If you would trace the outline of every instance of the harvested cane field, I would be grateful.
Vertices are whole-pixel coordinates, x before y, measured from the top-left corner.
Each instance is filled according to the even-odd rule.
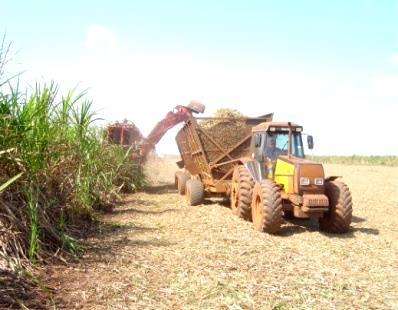
[[[187,207],[184,200],[169,184],[173,182],[174,158],[150,159],[147,168],[153,185],[144,192],[125,196],[123,202],[110,213],[102,216],[103,223],[101,230],[85,241],[86,251],[82,258],[73,263],[51,265],[44,273],[44,282],[54,289],[54,301],[61,308],[108,309],[394,309],[398,308],[398,220],[396,216],[398,207],[398,167],[369,166],[326,165],[326,174],[343,175],[352,192],[354,204],[354,215],[350,233],[342,235],[320,233],[316,221],[295,220],[284,224],[281,234],[275,236],[254,231],[250,222],[246,222],[236,217],[222,200],[212,200],[196,207]]]

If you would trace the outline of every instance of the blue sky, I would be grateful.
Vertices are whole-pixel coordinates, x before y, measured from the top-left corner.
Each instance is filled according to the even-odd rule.
[[[398,107],[398,1],[169,1],[10,1],[0,0],[0,33],[5,33],[13,48],[14,60],[9,70],[25,71],[21,79],[29,84],[37,80],[48,81],[54,78],[64,89],[77,86],[88,91],[100,116],[108,121],[127,118],[135,122],[146,135],[159,119],[175,106],[196,99],[207,105],[207,115],[222,107],[234,108],[252,117],[274,111],[276,120],[289,120],[302,124],[306,131],[314,135],[316,147],[314,154],[398,154],[398,143],[394,137]],[[159,153],[175,153],[174,130],[166,135],[158,147]]]

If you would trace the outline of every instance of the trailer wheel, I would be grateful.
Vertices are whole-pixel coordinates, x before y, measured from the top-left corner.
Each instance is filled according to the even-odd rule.
[[[175,185],[180,195],[184,195],[186,190],[186,183],[189,179],[189,175],[181,171],[177,171],[175,174]]]
[[[280,228],[282,221],[282,201],[279,187],[274,181],[270,180],[263,180],[260,182],[256,182],[253,192],[252,208],[252,213],[253,223],[256,229],[260,231],[269,233],[274,234],[278,232]]]
[[[323,218],[319,219],[320,228],[321,230],[333,233],[343,233],[348,232],[351,223],[352,217],[352,199],[351,194],[348,187],[345,183],[337,181],[330,181],[325,183],[325,192],[329,199],[329,211],[324,214]]]
[[[204,189],[203,184],[200,180],[191,179],[186,182],[186,198],[189,205],[192,206],[198,205],[203,201],[204,193]]]
[[[246,168],[242,165],[240,165],[235,167],[232,179],[230,200],[231,206],[233,213],[246,220],[251,220],[251,208],[252,194],[254,182]]]

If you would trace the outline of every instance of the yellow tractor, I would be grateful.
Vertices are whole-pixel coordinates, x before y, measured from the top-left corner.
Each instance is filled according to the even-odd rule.
[[[257,230],[273,234],[279,232],[284,217],[311,218],[318,218],[321,230],[334,233],[348,232],[352,216],[352,198],[348,187],[335,176],[325,177],[324,170],[322,164],[305,159],[302,137],[302,126],[288,122],[264,122],[252,128],[250,151],[250,157],[240,158],[240,164],[234,167],[230,192],[231,207],[236,214],[248,220],[252,220],[254,225]],[[313,149],[313,136],[307,136],[308,149]]]

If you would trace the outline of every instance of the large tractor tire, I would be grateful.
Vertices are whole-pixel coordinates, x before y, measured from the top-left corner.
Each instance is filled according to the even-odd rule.
[[[273,234],[277,233],[280,229],[282,222],[283,207],[282,206],[282,200],[280,192],[280,188],[274,181],[270,180],[263,180],[260,182],[256,182],[253,192],[252,207],[251,206],[253,223],[256,229],[260,231],[268,233]]]
[[[203,183],[200,181],[195,179],[191,179],[186,182],[186,198],[189,205],[191,206],[200,205],[203,200],[204,194],[204,190]]]
[[[247,169],[244,166],[240,165],[235,167],[233,174],[231,188],[230,200],[231,206],[233,213],[246,220],[251,220],[251,205],[254,182],[249,173]]]
[[[177,171],[175,174],[175,185],[180,195],[184,195],[186,190],[186,183],[189,179],[189,175],[181,171]]]
[[[352,217],[352,199],[351,194],[347,185],[342,182],[338,181],[330,181],[325,183],[325,191],[327,196],[329,200],[329,211],[325,213],[323,217],[319,219],[320,229],[327,232],[334,233],[343,233],[348,232],[351,223]]]

